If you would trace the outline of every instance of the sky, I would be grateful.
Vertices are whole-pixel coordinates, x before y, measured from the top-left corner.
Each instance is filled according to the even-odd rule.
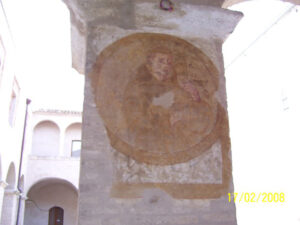
[[[300,224],[300,181],[299,176],[300,166],[299,162],[300,156],[299,132],[300,122],[299,118],[300,112],[299,103],[300,91],[299,87],[300,75],[300,19],[299,6],[291,9],[292,4],[273,1],[251,1],[236,5],[231,9],[243,11],[244,16],[234,32],[224,44],[223,49],[226,72],[229,117],[232,148],[234,186],[237,193],[280,193],[285,193],[285,202],[281,204],[274,203],[237,203],[237,216],[239,225],[267,224],[278,225],[286,224],[291,225]]]
[[[299,131],[300,123],[299,85],[300,67],[300,16],[299,7],[291,8],[292,4],[271,0],[257,0],[235,5],[230,9],[244,12],[244,17],[224,44],[223,50],[226,73],[230,133],[232,145],[233,176],[236,193],[251,192],[284,193],[286,198],[284,203],[237,203],[238,225],[284,225],[300,225],[300,184],[299,177],[300,165],[299,161],[300,157]],[[9,20],[17,52],[18,65],[17,72],[21,78],[23,91],[33,100],[33,105],[37,108],[82,110],[84,77],[71,68],[70,30],[69,13],[66,6],[59,0],[2,0]]]
[[[22,88],[25,93],[23,93],[31,99],[33,108],[82,110],[83,94],[84,76],[79,74],[71,67],[70,22],[69,12],[64,3],[60,0],[53,0],[49,1],[43,0],[2,0],[6,11],[15,44],[18,63],[17,73],[22,83]]]

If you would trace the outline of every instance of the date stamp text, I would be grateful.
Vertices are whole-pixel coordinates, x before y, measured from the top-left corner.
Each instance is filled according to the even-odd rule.
[[[235,193],[237,192],[233,193],[228,193],[228,201],[236,203],[236,202],[241,203],[281,203],[285,202],[285,195],[283,192],[277,193],[279,192],[260,192],[262,193],[247,192]]]

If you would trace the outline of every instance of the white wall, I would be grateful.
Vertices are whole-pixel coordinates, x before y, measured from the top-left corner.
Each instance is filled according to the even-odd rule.
[[[71,139],[75,138],[79,140],[81,139],[81,122],[82,120],[80,112],[63,111],[55,110],[39,110],[32,113],[29,122],[29,130],[34,132],[28,132],[26,152],[28,156],[26,162],[25,193],[28,193],[29,189],[37,183],[43,180],[51,178],[58,178],[70,182],[74,187],[78,188],[79,183],[80,157],[71,157],[71,148],[70,150]],[[41,155],[39,150],[44,149]],[[54,151],[53,148],[60,149]]]
[[[8,173],[6,179],[7,185],[4,191],[3,203],[1,215],[1,220],[0,224],[3,225],[13,225],[16,219],[16,214],[17,208],[16,210],[17,197],[15,193],[16,179],[16,174],[15,167],[13,163],[11,163],[9,167]]]
[[[33,30],[28,32],[28,26],[23,26],[19,37],[14,37],[15,43],[11,34],[16,24],[20,17],[18,12],[17,19],[9,17],[9,26],[6,22],[5,14],[2,9],[0,6],[0,38],[1,44],[0,49],[1,53],[0,80],[0,135],[1,139],[0,144],[0,213],[2,208],[2,202],[4,199],[4,205],[11,208],[10,212],[5,211],[6,219],[11,212],[14,220],[17,207],[16,201],[18,197],[16,186],[21,148],[25,115],[25,96],[24,87],[30,87],[40,91],[49,86],[49,82],[54,81],[51,77],[47,82],[41,74],[45,72],[45,64],[35,63],[34,69],[29,61],[35,62],[28,54],[32,49],[31,45],[26,44],[26,49],[24,56],[20,58],[19,64],[17,64],[17,58],[15,52],[15,48],[17,40],[32,39],[33,35],[24,35],[25,32],[33,34]],[[25,176],[24,183],[26,191],[36,182],[47,177],[63,177],[78,187],[79,167],[79,159],[72,159],[68,160],[63,154],[64,146],[64,131],[71,123],[81,122],[81,118],[80,114],[66,116],[66,114],[48,113],[44,112],[37,115],[29,115],[27,131],[26,134],[24,162],[22,172]],[[31,154],[33,129],[39,122],[52,119],[54,118],[58,121],[59,131],[59,146],[46,147],[49,143],[49,139],[56,139],[57,137],[52,125],[50,131],[44,132],[41,126],[36,128],[47,134],[48,143],[44,142],[46,140],[45,135],[41,138],[37,138],[34,145],[43,145],[42,151],[37,154],[48,154],[49,149],[53,150],[50,154],[49,160],[39,160],[42,158],[36,157],[30,161],[29,166],[33,169],[26,171],[28,164],[27,155]],[[14,183],[13,188],[11,185],[7,187],[6,178],[11,161],[15,166],[15,181],[9,180],[9,184]],[[60,76],[63,73],[71,74],[70,69],[66,70],[58,70],[57,67],[52,65],[52,71],[47,70],[49,74]],[[14,92],[16,97],[14,115],[10,114],[12,95]],[[5,12],[9,16],[19,8],[22,12],[26,12],[19,7],[10,7],[10,12]],[[1,1],[6,10],[12,1]],[[39,75],[35,79],[28,79],[29,75],[34,73]],[[45,85],[37,84],[37,79],[42,79]],[[5,203],[10,195],[15,200]],[[64,12],[69,12],[64,4],[60,3],[64,8]],[[61,87],[65,87],[65,83],[61,83]],[[74,98],[70,92],[68,97]],[[25,58],[29,60],[28,62],[24,63]],[[25,174],[30,174],[28,179]],[[62,56],[65,59],[69,57]],[[37,17],[34,16],[36,22]],[[31,91],[27,89],[27,93]],[[23,28],[26,27],[26,32]],[[66,159],[62,160],[63,156]],[[36,162],[35,166],[32,165]],[[36,150],[41,148],[35,148]]]
[[[76,112],[53,110],[39,110],[31,113],[29,124],[29,130],[27,138],[26,153],[27,157],[26,164],[25,189],[24,191],[29,199],[25,202],[25,212],[24,225],[37,225],[48,224],[48,210],[54,206],[58,206],[64,209],[64,224],[69,225],[75,225],[77,217],[77,204],[78,198],[77,191],[79,184],[80,157],[71,157],[71,139],[81,140],[81,112]],[[31,201],[32,199],[36,204]]]
[[[16,73],[17,66],[16,61],[15,47],[13,41],[5,16],[5,13],[0,6],[0,41],[2,42],[4,49],[4,54],[0,54],[2,57],[1,61],[3,62],[2,69],[0,69],[0,125],[0,133],[1,141],[0,145],[1,165],[2,176],[0,180],[5,180],[9,165],[12,161],[18,168],[21,148],[25,111],[25,98],[22,89],[22,83],[19,74]],[[11,125],[9,122],[10,114],[10,109],[13,91],[16,95],[16,99],[14,113]]]
[[[17,63],[15,51],[15,46],[11,34],[9,24],[8,24],[2,7],[0,7],[0,40],[1,44],[0,49],[1,53],[0,55],[1,59],[0,74],[0,135],[1,139],[0,144],[0,169],[1,173],[0,178],[0,213],[3,209],[1,224],[9,225],[15,221],[16,217],[17,203],[16,205],[17,197],[16,186],[22,142],[23,130],[25,115],[25,107],[26,105],[24,93],[22,88],[23,84],[22,76],[15,70],[18,68],[22,69]],[[13,176],[6,179],[11,163],[15,165],[15,171]],[[12,95],[15,96],[12,103]]]
[[[34,156],[30,156],[28,160],[28,166],[26,180],[25,193],[27,193],[30,188],[35,184],[41,180],[49,178],[59,178],[67,181],[71,183],[78,189],[79,180],[80,160],[79,158],[68,158],[46,157],[41,158]]]
[[[48,121],[44,121],[36,125],[33,132],[32,155],[41,156],[58,156],[59,152],[60,132],[59,128],[55,123]]]

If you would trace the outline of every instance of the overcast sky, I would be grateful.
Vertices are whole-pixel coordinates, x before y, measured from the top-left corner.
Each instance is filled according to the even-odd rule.
[[[237,203],[237,213],[239,225],[281,225],[285,224],[292,225],[300,225],[300,181],[299,177],[300,165],[300,146],[299,142],[300,112],[300,90],[299,86],[300,68],[300,18],[299,7],[294,7],[290,4],[277,1],[267,1],[259,0],[236,5],[232,9],[241,10],[245,15],[234,32],[224,44],[224,54],[225,60],[229,116],[233,161],[233,171],[235,191],[239,193],[246,192],[257,194],[262,192],[271,193],[285,193],[285,200],[284,204],[268,203]]]
[[[18,61],[19,66],[17,73],[22,81],[22,88],[27,96],[32,99],[32,106],[39,108],[67,109],[82,110],[83,94],[83,75],[79,75],[75,70],[71,68],[70,25],[69,11],[65,5],[61,0],[3,0],[3,2],[9,21],[17,51]]]

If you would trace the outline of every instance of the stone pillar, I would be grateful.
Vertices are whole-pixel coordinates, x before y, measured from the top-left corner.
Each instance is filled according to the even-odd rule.
[[[19,214],[19,221],[18,225],[23,225],[24,223],[25,210],[25,206],[27,198],[26,196],[22,193],[20,197],[21,197],[20,211]]]
[[[85,42],[78,43],[80,49],[85,49],[84,69],[86,76],[83,121],[83,144],[81,156],[81,165],[79,209],[79,225],[154,225],[158,224],[207,225],[236,225],[235,204],[228,202],[228,192],[233,192],[230,146],[222,49],[222,42],[234,29],[241,17],[240,13],[201,4],[195,1],[179,2],[173,6],[173,10],[161,10],[157,1],[106,1],[89,1],[85,4],[73,5],[69,3],[73,22],[77,23],[79,39],[85,38]],[[164,1],[166,8],[171,6]]]
[[[65,128],[64,126],[62,130],[62,127],[60,127],[59,142],[59,156],[66,156],[66,153],[64,147],[65,149]]]
[[[1,225],[15,225],[16,221],[17,205],[17,203],[18,197],[20,193],[18,190],[12,189],[5,189],[4,196],[2,211]]]
[[[1,211],[0,216],[0,220],[1,222],[1,217],[3,208],[3,204],[4,196],[5,189],[8,185],[9,184],[4,181],[2,179],[0,182],[0,213]]]

